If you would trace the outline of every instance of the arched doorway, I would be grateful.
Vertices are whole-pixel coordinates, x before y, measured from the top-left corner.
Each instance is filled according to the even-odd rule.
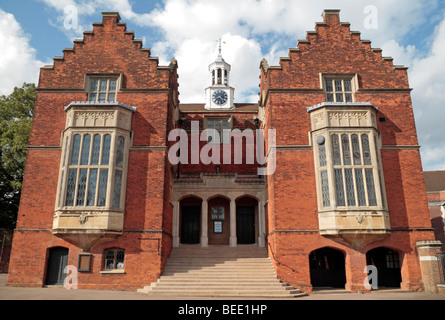
[[[323,248],[311,252],[309,256],[310,270],[311,283],[314,288],[345,288],[346,281],[345,266],[345,258],[343,252],[329,248]]]
[[[250,197],[242,197],[236,201],[236,226],[237,244],[255,244],[257,236],[258,217],[257,210],[258,204],[257,200]]]
[[[59,247],[49,249],[47,269],[45,285],[64,285],[64,281],[66,276],[65,271],[66,266],[67,268],[68,262],[68,257],[69,251],[67,248]]]
[[[181,244],[200,244],[201,216],[201,210],[202,200],[196,197],[188,197],[190,198],[183,199],[180,203],[181,212],[180,219],[181,230],[180,234]]]
[[[367,252],[366,256],[368,265],[374,265],[377,269],[377,275],[378,287],[385,287],[400,288],[401,282],[401,267],[399,255],[396,251],[384,247],[380,247],[371,250]]]

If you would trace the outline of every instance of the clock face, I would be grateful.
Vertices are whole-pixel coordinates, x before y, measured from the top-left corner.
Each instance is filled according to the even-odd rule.
[[[216,91],[213,95],[213,100],[216,104],[220,105],[224,105],[227,101],[228,97],[227,93],[225,91],[219,90],[220,91]]]

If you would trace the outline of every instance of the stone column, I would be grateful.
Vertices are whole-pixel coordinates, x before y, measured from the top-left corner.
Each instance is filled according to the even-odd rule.
[[[236,224],[236,201],[233,199],[231,199],[230,208],[230,247],[237,247],[237,243]]]
[[[442,261],[440,261],[437,255],[441,252],[441,248],[442,244],[440,241],[420,241],[416,243],[416,246],[420,262],[421,274],[425,292],[432,293],[438,293],[438,288],[437,286],[440,282],[441,275]]]
[[[172,223],[173,241],[173,247],[179,247],[180,242],[179,233],[179,224],[180,206],[180,202],[178,201],[174,201],[173,204],[173,219]]]
[[[201,247],[208,247],[208,204],[207,200],[203,200],[202,204],[201,219]]]

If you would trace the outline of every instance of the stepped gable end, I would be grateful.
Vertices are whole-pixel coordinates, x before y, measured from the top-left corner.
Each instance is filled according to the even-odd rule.
[[[142,39],[135,39],[134,31],[127,31],[127,25],[120,22],[120,14],[113,12],[102,12],[103,21],[99,23],[93,23],[93,30],[84,32],[83,39],[74,40],[72,48],[63,49],[63,56],[54,57],[54,65],[42,67],[39,82],[39,89],[83,89],[85,76],[91,74],[105,75],[110,74],[124,74],[124,88],[137,89],[153,88],[160,89],[168,88],[170,75],[175,72],[177,67],[176,63],[165,66],[159,66],[159,59],[151,56],[151,50],[143,47]]]

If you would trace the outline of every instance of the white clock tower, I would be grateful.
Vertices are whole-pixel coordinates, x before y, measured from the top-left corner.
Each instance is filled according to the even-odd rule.
[[[234,88],[229,86],[229,78],[231,69],[231,65],[225,62],[222,57],[221,50],[221,39],[219,45],[219,53],[217,59],[209,67],[211,78],[211,86],[206,89],[206,104],[205,108],[209,110],[215,110],[234,109]]]

